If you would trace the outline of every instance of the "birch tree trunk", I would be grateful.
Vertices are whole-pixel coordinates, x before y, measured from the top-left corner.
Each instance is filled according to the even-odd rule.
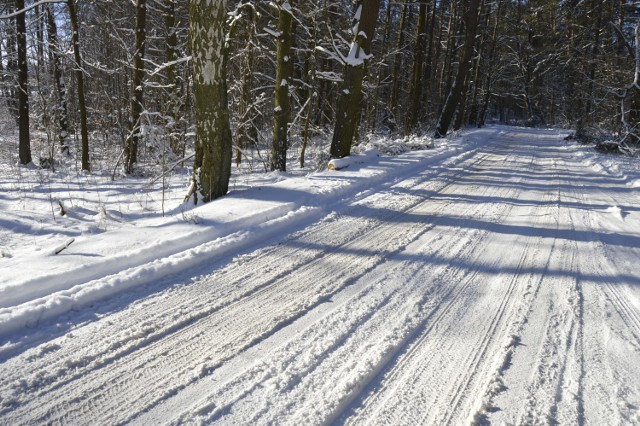
[[[232,143],[227,95],[225,30],[226,8],[227,0],[192,0],[190,6],[190,15],[189,36],[194,68],[194,86],[196,121],[196,153],[193,183],[190,194],[194,195],[196,203],[199,195],[204,203],[227,194],[231,169]]]

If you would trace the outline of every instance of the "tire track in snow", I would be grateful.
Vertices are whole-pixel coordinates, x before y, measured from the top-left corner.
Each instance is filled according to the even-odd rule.
[[[100,400],[112,398],[116,401],[122,400],[123,395],[127,393],[127,375],[120,374],[121,371],[131,371],[140,378],[147,372],[154,369],[157,371],[181,364],[175,353],[168,354],[164,347],[170,344],[180,348],[180,353],[191,353],[195,348],[188,342],[201,334],[193,329],[201,329],[207,326],[205,319],[209,319],[217,313],[219,317],[235,304],[245,304],[247,299],[268,290],[270,285],[249,293],[247,297],[241,298],[231,304],[203,312],[158,334],[151,338],[145,337],[135,345],[129,347],[106,359],[100,359],[96,356],[92,359],[80,359],[76,361],[63,360],[68,371],[79,370],[67,377],[58,370],[49,380],[62,379],[51,385],[46,380],[37,380],[32,383],[31,389],[38,388],[40,398],[47,395],[56,407],[67,400],[69,405],[63,407],[63,411],[70,416],[73,407],[79,403],[86,401],[91,404],[88,408],[88,412],[96,413],[102,411],[116,410],[128,405],[117,403],[112,407],[98,409]],[[95,389],[89,399],[83,397],[83,387],[76,396],[68,395],[67,386],[78,382],[89,382],[87,387]],[[19,417],[21,411],[23,416],[32,417],[40,410],[34,410],[29,403],[24,403],[22,407],[14,403],[9,406],[13,409],[12,415]],[[146,355],[142,362],[143,366],[127,361],[136,353],[143,350],[147,352],[154,352],[157,356]],[[188,376],[187,384],[191,381],[199,379],[202,372],[196,374],[196,378],[190,377],[193,366],[189,365],[184,368],[175,372],[179,376]],[[179,390],[184,384],[177,386],[165,383],[169,390],[165,393],[170,394]],[[286,324],[292,317],[290,313],[282,312],[283,320],[281,326]],[[147,393],[133,392],[137,395],[130,399],[134,401],[138,398],[146,398],[151,392]],[[234,349],[225,356],[228,358],[244,347],[232,347]],[[120,378],[111,383],[103,377],[111,375]],[[291,313],[301,309],[298,313],[305,312],[305,308],[297,307],[291,307]],[[45,408],[42,415],[42,419],[48,418],[50,411]],[[188,337],[180,339],[173,337],[184,334],[189,333]],[[219,365],[223,361],[219,361],[206,368],[210,369]],[[396,235],[388,235],[388,240],[392,242]],[[321,303],[322,297],[315,299],[316,303]],[[61,393],[65,395],[56,398],[55,393]],[[227,328],[233,329],[233,322]],[[271,324],[272,329],[279,326]],[[253,341],[249,339],[250,344],[245,347],[250,346]],[[108,388],[117,389],[113,392]],[[287,270],[280,274],[285,275]],[[224,355],[220,359],[225,360]],[[89,376],[98,376],[93,378]]]
[[[211,411],[202,421],[206,423],[216,420],[220,420],[220,416],[230,413],[230,408],[233,404],[234,412],[239,410],[237,402],[245,398],[256,388],[261,388],[258,384],[251,382],[250,378],[254,374],[248,374],[249,379],[245,379],[249,382],[248,386],[252,391],[236,391],[235,394],[237,397],[231,399],[231,402],[222,403],[218,400],[216,405],[216,398],[204,404],[203,408],[197,411],[201,414],[209,409]],[[304,381],[312,381],[311,379],[307,380],[307,376],[312,376],[321,377],[323,381],[330,383],[332,388],[340,388],[340,376],[336,376],[335,380],[327,377],[331,374],[331,371],[324,371],[322,374],[317,371],[309,370],[314,364],[310,365],[312,366],[306,365],[304,370],[296,371],[295,377],[305,377]],[[314,412],[314,405],[317,405],[318,399],[311,396],[305,396],[311,392],[306,386],[292,390],[295,395],[293,396],[287,395],[288,398],[294,401],[306,398],[311,404],[308,406],[297,407],[296,411],[303,413]],[[261,413],[259,409],[259,413],[256,417],[250,418],[244,417],[238,420],[237,416],[232,419],[227,419],[225,416],[225,422],[238,422],[255,424],[256,423],[268,423],[278,418],[277,414],[271,413],[271,416],[266,418],[261,418]],[[368,365],[368,372],[361,373],[365,375],[347,386],[357,389],[362,388],[362,381],[368,380],[367,377],[370,377],[376,373],[378,369],[375,365],[380,363],[380,361],[374,359],[372,365]],[[471,250],[476,247],[480,239],[471,235],[467,238],[458,238],[458,242],[463,242],[462,246],[465,252]],[[326,369],[328,363],[329,369],[333,369],[332,365],[339,365],[339,363],[331,362],[326,359],[329,355],[325,352],[317,357],[321,364],[318,370]],[[437,294],[433,295],[429,294],[429,302],[428,304],[432,310],[436,310],[435,308],[439,303],[438,301],[449,294],[444,295]],[[316,423],[319,421],[330,423],[334,416],[335,415],[329,415],[329,417],[321,420],[322,417],[319,418],[310,416],[300,420],[304,423]],[[341,347],[337,352],[350,350],[349,355],[354,358],[359,359],[362,357],[367,358],[368,355],[366,351],[361,354],[352,351],[355,349],[346,349]],[[350,397],[348,394],[343,402],[335,402],[329,405],[333,405],[337,403],[339,408],[349,403]],[[438,277],[442,274],[437,270],[429,271],[429,275]],[[369,336],[371,333],[360,330],[356,330],[353,334],[359,334]],[[395,348],[404,346],[404,344],[395,343],[390,349],[392,352],[396,350]],[[407,309],[397,309],[393,308],[391,312],[405,312]],[[383,342],[381,345],[372,345],[373,347],[386,346]],[[307,337],[306,340],[317,340],[313,337]],[[274,356],[274,362],[280,358],[280,356]],[[352,334],[348,340],[350,341],[355,339]],[[414,333],[412,331],[408,331],[402,334],[410,333],[408,334],[410,335]],[[279,403],[280,406],[288,406],[288,404],[283,403]],[[479,234],[480,232],[474,229],[473,234]],[[443,268],[447,270],[451,269],[450,265]],[[394,276],[394,272],[390,272],[388,276]],[[270,398],[275,398],[274,394],[270,394]],[[383,360],[389,357],[387,356],[382,356]],[[340,408],[337,409],[338,413],[342,411]],[[403,264],[402,267],[410,267]],[[426,303],[425,299],[420,303]],[[376,313],[376,317],[382,314]],[[369,329],[367,324],[364,328]],[[333,357],[338,356],[333,353]],[[325,390],[329,393],[329,388]],[[255,405],[250,406],[255,409]],[[337,400],[341,399],[338,395]],[[423,293],[423,291],[419,291],[419,293]],[[287,352],[285,351],[284,357]],[[474,242],[471,244],[468,242]]]
[[[630,302],[627,296],[620,291],[626,286],[614,278],[621,273],[627,276],[633,276],[633,272],[629,270],[630,265],[625,263],[621,265],[616,263],[616,256],[611,254],[611,248],[600,237],[593,212],[589,211],[582,214],[581,218],[586,228],[592,230],[597,237],[589,244],[598,262],[590,264],[589,272],[600,284],[591,285],[596,291],[598,300],[604,300],[614,309],[622,323],[612,323],[611,319],[616,318],[609,313],[607,305],[603,307],[605,314],[603,318],[607,328],[615,333],[619,333],[620,340],[631,347],[636,359],[624,357],[615,361],[606,350],[599,350],[600,356],[609,362],[605,364],[602,359],[597,360],[602,367],[599,371],[605,370],[610,378],[610,385],[607,390],[598,385],[599,394],[603,394],[598,402],[605,401],[608,417],[615,417],[611,411],[613,406],[617,408],[618,423],[640,423],[640,393],[636,385],[640,379],[637,368],[637,362],[640,358],[640,314]],[[631,205],[632,201],[615,199],[609,194],[599,190],[597,195],[607,198],[605,202],[614,205]],[[584,189],[576,190],[576,194],[585,204],[587,195]],[[597,404],[588,404],[590,409]],[[636,374],[628,374],[632,370]],[[616,185],[623,185],[618,181]]]
[[[411,346],[402,357],[403,362],[406,363],[405,359],[415,359],[424,360],[420,364],[418,370],[415,365],[408,367],[400,363],[399,359],[393,369],[385,375],[384,380],[387,384],[384,385],[383,389],[388,390],[389,383],[393,383],[394,379],[403,375],[410,375],[418,380],[424,376],[423,370],[427,370],[432,362],[433,355],[438,352],[436,347],[431,348],[434,350],[425,350],[421,347],[430,337],[429,333],[433,328],[437,328],[442,319],[449,315],[455,303],[459,303],[460,295],[469,288],[475,278],[475,275],[468,277],[463,277],[464,286],[459,291],[448,303],[443,303],[440,309],[439,316],[433,321],[416,342],[413,342]],[[485,337],[485,341],[477,352],[473,353],[469,356],[477,362],[482,357],[481,353],[486,352],[486,345],[490,339],[486,338],[492,329],[490,328]],[[409,404],[397,403],[399,404],[392,403],[389,405],[406,407],[412,405],[425,408],[429,404],[423,403],[417,403],[415,395],[407,398],[410,402]],[[388,397],[382,402],[374,402],[372,398],[383,398],[379,393],[366,400],[367,406],[383,406]],[[411,382],[405,387],[411,390],[420,389],[420,383],[415,383]],[[402,422],[412,423],[407,417],[407,413],[402,413]],[[511,294],[507,291],[506,296],[503,300],[503,307],[507,305],[506,301],[508,300]],[[365,419],[370,420],[374,414],[369,413],[363,416]],[[402,380],[397,380],[398,382],[403,383],[411,378],[403,377]],[[502,315],[499,313],[494,319],[494,324],[497,324],[497,318]],[[385,421],[389,421],[388,414],[382,417]],[[465,388],[466,384],[461,384],[459,390]],[[503,213],[503,217],[507,215],[509,210]],[[417,423],[425,421],[423,419]],[[472,377],[468,377],[469,381]],[[392,395],[392,391],[388,391]]]
[[[595,293],[606,287],[591,280],[593,276],[615,276],[614,271],[602,267],[600,260],[604,258],[589,239],[571,238],[571,233],[597,232],[590,220],[592,213],[588,200],[598,201],[591,190],[587,199],[584,189],[575,183],[580,170],[568,152],[559,152],[558,159],[561,164],[555,167],[558,183],[558,223],[564,224],[562,236],[556,239],[553,269],[544,283],[536,304],[548,306],[547,313],[537,305],[530,316],[523,343],[530,345],[537,342],[535,347],[518,346],[514,355],[515,369],[521,371],[516,374],[510,369],[506,370],[510,396],[498,395],[498,406],[509,413],[496,412],[489,415],[489,421],[522,424],[541,422],[580,423],[606,420],[619,423],[622,418],[610,409],[616,405],[610,395],[616,381],[604,354],[604,342],[597,309],[603,299]],[[524,385],[517,382],[526,382],[528,403],[523,412],[514,416],[514,411],[518,412],[518,405],[525,397],[521,392]],[[526,378],[526,360],[535,359],[532,375]],[[541,323],[546,324],[541,337],[535,337],[535,330]],[[618,268],[623,274],[625,268]]]
[[[527,391],[529,403],[521,416],[527,416],[526,421],[521,419],[515,423],[544,422],[545,415],[540,415],[537,410],[557,411],[557,401],[562,398],[563,383],[567,369],[567,353],[580,334],[576,325],[575,316],[580,317],[576,304],[570,301],[576,296],[575,287],[566,298],[567,303],[563,302],[563,292],[556,294],[555,289],[563,285],[563,274],[578,271],[575,255],[575,242],[559,238],[559,227],[562,222],[560,205],[559,178],[557,174],[557,165],[552,155],[541,154],[538,160],[537,168],[548,171],[550,166],[555,176],[553,184],[547,186],[545,209],[531,225],[535,229],[556,229],[556,234],[550,242],[543,238],[536,241],[537,249],[529,265],[539,269],[535,278],[530,272],[529,286],[535,285],[534,290],[526,292],[519,314],[513,324],[512,331],[515,340],[505,352],[502,362],[498,367],[492,384],[488,388],[479,407],[472,418],[477,422],[514,422],[513,418],[505,419],[501,417],[494,419],[494,413],[500,414],[503,408],[504,392],[523,391],[521,383],[513,381],[512,365],[515,361],[518,370],[524,361],[534,359],[537,364],[536,377]],[[509,400],[507,408],[517,410],[522,401]],[[542,352],[536,351],[532,343],[538,344],[542,340]],[[546,139],[544,149],[548,149],[553,140]],[[539,332],[543,323],[545,329],[540,336],[531,335]],[[578,387],[581,388],[582,367],[578,379]],[[562,309],[561,314],[555,311]],[[549,164],[548,157],[553,163]]]

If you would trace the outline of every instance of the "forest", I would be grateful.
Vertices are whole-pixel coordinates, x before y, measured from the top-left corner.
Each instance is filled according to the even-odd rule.
[[[294,149],[303,168],[308,147],[315,146],[329,158],[349,156],[352,147],[371,134],[409,135],[428,134],[437,138],[464,127],[493,123],[574,129],[576,138],[586,142],[613,141],[616,148],[634,154],[640,139],[640,61],[637,24],[640,11],[637,2],[625,0],[467,0],[326,0],[307,2],[292,0],[193,1],[155,0],[7,0],[0,7],[0,113],[5,127],[19,129],[18,163],[54,167],[61,157],[74,160],[78,171],[110,170],[119,175],[144,174],[149,167],[162,170],[187,163],[194,165],[193,182],[188,195],[207,201],[227,193],[230,168],[246,161],[267,170],[286,170],[288,157]]]
[[[640,0],[0,0],[0,425],[66,424],[217,425],[640,425]]]

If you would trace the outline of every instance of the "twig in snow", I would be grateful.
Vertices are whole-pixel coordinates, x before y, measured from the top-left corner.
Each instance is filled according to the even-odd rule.
[[[71,238],[68,240],[63,244],[59,246],[54,250],[53,255],[57,255],[70,246],[75,240],[74,238]]]

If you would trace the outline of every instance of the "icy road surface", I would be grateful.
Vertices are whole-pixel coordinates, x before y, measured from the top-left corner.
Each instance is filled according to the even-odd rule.
[[[640,192],[626,175],[597,167],[553,132],[508,129],[483,146],[410,175],[399,169],[393,182],[371,184],[371,188],[326,209],[319,221],[258,245],[204,275],[173,285],[79,324],[67,334],[36,342],[0,363],[0,424],[169,424],[196,423],[245,424],[462,424],[472,422],[528,424],[640,424]]]

